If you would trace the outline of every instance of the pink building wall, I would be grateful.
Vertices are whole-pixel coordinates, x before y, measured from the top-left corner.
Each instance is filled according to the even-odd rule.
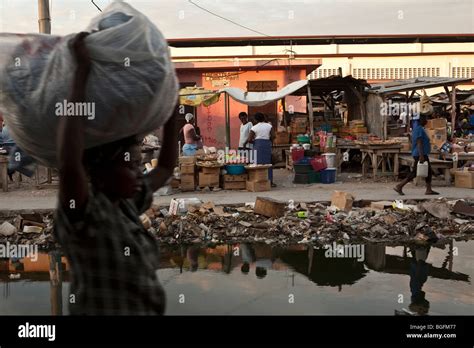
[[[224,95],[222,94],[218,102],[208,107],[201,106],[197,108],[197,120],[205,146],[214,146],[218,148],[225,148],[225,114]],[[277,81],[277,88],[278,90],[290,83],[299,80],[305,79],[307,74],[305,69],[297,68],[286,69],[279,70],[244,71],[230,80],[230,87],[236,87],[247,91],[247,81]],[[196,86],[203,87],[210,90],[216,90],[221,88],[213,86],[212,82],[203,77],[203,73],[210,71],[197,69],[190,70],[178,69],[177,72],[179,81],[183,83],[195,82]],[[248,106],[237,102],[230,98],[230,118],[231,140],[231,148],[237,148],[239,139],[240,123],[238,118],[238,114],[243,111],[248,112]],[[286,98],[287,111],[289,105],[293,105],[295,112],[306,112],[306,97],[290,97]],[[278,113],[282,110],[279,102],[279,108]]]

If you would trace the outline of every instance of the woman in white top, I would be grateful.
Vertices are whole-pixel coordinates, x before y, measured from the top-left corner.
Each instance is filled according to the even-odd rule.
[[[240,131],[239,146],[238,150],[244,150],[252,147],[252,145],[248,143],[251,127],[252,129],[253,124],[248,120],[248,116],[246,112],[242,112],[240,113],[239,114],[239,118],[241,122]]]
[[[254,149],[256,152],[257,159],[256,164],[271,164],[272,146],[272,142],[274,138],[273,126],[269,123],[265,122],[265,116],[261,113],[256,113],[254,117],[257,122],[250,130],[249,141],[254,144]],[[277,186],[273,182],[273,176],[272,167],[269,170],[269,178],[271,182],[271,186],[273,187]]]

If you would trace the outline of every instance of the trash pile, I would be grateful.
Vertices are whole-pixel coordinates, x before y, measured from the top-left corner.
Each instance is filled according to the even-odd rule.
[[[440,199],[421,202],[399,201],[381,201],[377,202],[355,201],[350,193],[335,191],[331,203],[309,203],[283,202],[258,196],[255,202],[231,206],[217,206],[211,202],[201,202],[198,198],[180,199],[172,199],[169,209],[154,205],[140,217],[144,227],[164,244],[220,244],[227,243],[260,242],[273,245],[305,244],[324,245],[334,242],[341,243],[352,243],[377,242],[389,244],[396,243],[426,242],[469,239],[474,238],[474,201]],[[52,235],[52,224],[51,215],[44,215],[40,221],[39,214],[18,216],[12,223],[6,221],[0,224],[0,243],[5,241],[28,244],[32,243],[37,244],[43,249],[53,248],[55,244]]]
[[[57,249],[58,246],[53,236],[53,212],[45,214],[34,213],[32,214],[21,214],[13,218],[4,221],[0,223],[0,243],[6,243],[28,245],[32,244],[37,245],[40,250],[48,250]]]
[[[213,244],[243,242],[259,242],[282,245],[300,243],[325,244],[335,242],[397,242],[426,241],[431,238],[430,234],[435,233],[437,239],[462,238],[474,237],[474,204],[462,201],[451,202],[443,200],[430,201],[412,205],[401,202],[372,202],[368,207],[350,208],[352,196],[348,195],[343,207],[318,203],[283,203],[264,198],[257,198],[256,204],[248,203],[244,206],[230,206],[226,207],[216,206],[211,202],[200,204],[192,204],[181,210],[169,212],[152,208],[146,213],[152,222],[149,230],[162,242],[167,244],[190,243],[209,243]],[[267,210],[258,207],[259,200],[265,200]]]

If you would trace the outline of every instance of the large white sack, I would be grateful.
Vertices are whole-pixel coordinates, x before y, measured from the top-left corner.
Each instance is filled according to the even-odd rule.
[[[164,125],[173,112],[178,96],[178,84],[166,40],[153,23],[146,17],[126,3],[114,2],[92,21],[85,31],[92,32],[85,40],[92,61],[92,65],[86,88],[86,101],[94,103],[95,117],[85,121],[85,143],[88,148],[117,140],[131,135],[147,133]],[[15,34],[0,34],[0,109],[11,132],[12,137],[23,150],[45,165],[56,167],[56,133],[58,122],[57,103],[63,104],[70,96],[76,64],[67,43],[76,35],[69,35],[64,37],[36,34],[21,35]]]

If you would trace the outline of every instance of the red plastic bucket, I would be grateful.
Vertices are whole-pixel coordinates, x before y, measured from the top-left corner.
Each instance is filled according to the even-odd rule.
[[[316,156],[316,157],[312,159],[310,163],[315,171],[321,171],[327,168],[327,165],[325,156]]]
[[[298,161],[304,157],[304,149],[293,149],[291,152],[291,154],[293,162],[297,162]]]

